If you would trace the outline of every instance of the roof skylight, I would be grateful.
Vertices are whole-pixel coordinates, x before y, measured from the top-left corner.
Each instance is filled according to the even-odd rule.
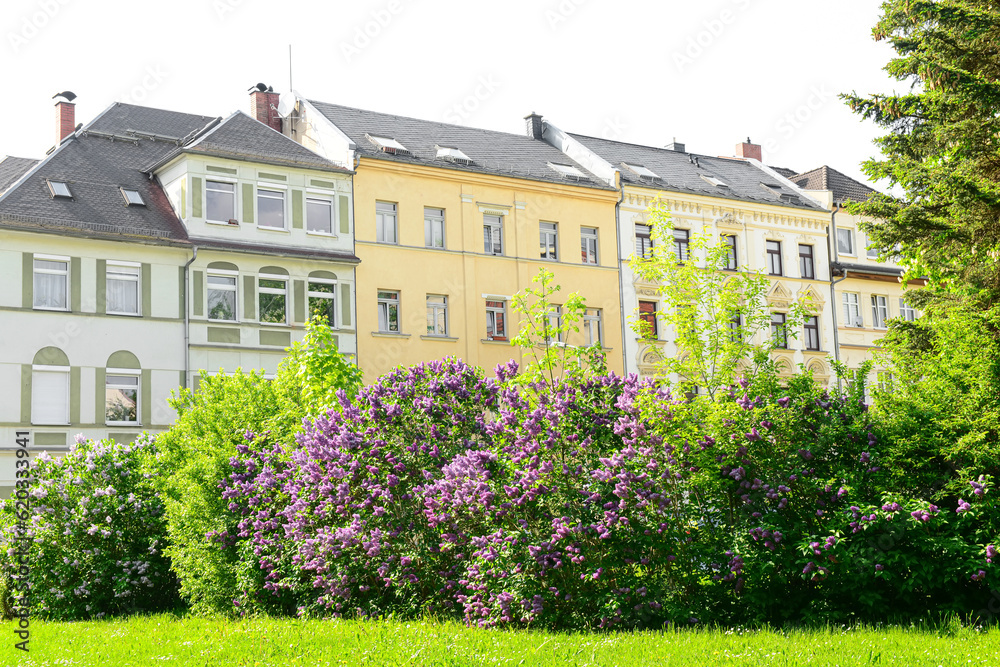
[[[626,163],[622,163],[625,167],[642,178],[644,177],[652,180],[656,180],[660,178],[657,174],[644,166],[639,164]]]
[[[548,166],[563,176],[569,178],[582,179],[587,178],[585,174],[574,166],[554,163],[547,163]]]
[[[120,188],[122,194],[128,206],[136,205],[141,206],[145,206],[145,203],[140,194],[137,190],[122,188]]]
[[[399,142],[392,138],[366,134],[367,138],[384,152],[391,154],[409,155],[410,151]]]
[[[54,197],[60,197],[71,198],[72,195],[66,182],[48,180],[47,183],[49,187],[51,196]]]
[[[725,188],[729,188],[728,184],[723,181],[717,177],[705,174],[700,174],[701,178],[712,185],[716,187]]]
[[[453,147],[436,145],[437,154],[436,157],[455,162],[458,162],[471,165],[472,161],[464,152],[457,148]]]

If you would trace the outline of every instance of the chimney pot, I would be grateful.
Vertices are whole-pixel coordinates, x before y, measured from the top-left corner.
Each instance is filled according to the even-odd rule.
[[[256,88],[251,91],[251,112],[253,117],[257,120],[277,131],[282,133],[282,120],[280,115],[277,110],[280,94],[275,92],[269,87],[264,90],[260,90],[261,83]]]
[[[525,117],[526,125],[526,131],[528,136],[539,141],[543,139],[543,133],[542,116],[533,112]]]
[[[57,146],[68,136],[74,132],[76,128],[75,115],[75,104],[71,102],[61,100],[55,104],[56,112]]]
[[[762,151],[760,145],[752,143],[748,136],[746,141],[736,145],[736,156],[742,158],[750,158],[762,162]]]

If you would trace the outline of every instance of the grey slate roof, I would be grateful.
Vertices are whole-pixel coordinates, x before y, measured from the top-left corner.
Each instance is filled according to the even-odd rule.
[[[790,178],[798,173],[797,171],[792,169],[770,165],[767,166],[771,169],[786,178]]]
[[[38,159],[22,158],[7,156],[0,163],[0,195],[4,192],[37,163]]]
[[[715,157],[609,140],[574,134],[569,135],[620,171],[623,184],[663,190],[812,210],[824,210],[818,203],[805,197],[758,167],[742,159]],[[642,177],[625,167],[623,163],[642,166],[658,175],[658,180]],[[704,177],[716,177],[729,187],[719,187],[707,181]]]
[[[355,143],[358,154],[364,157],[404,162],[428,166],[609,190],[613,187],[572,160],[559,150],[545,142],[527,136],[399,116],[309,100],[312,105]],[[381,136],[394,139],[403,145],[412,155],[396,155],[385,153],[365,135]],[[473,162],[469,165],[438,158],[436,146],[458,148]],[[580,180],[565,177],[549,167],[548,163],[574,166],[586,176]]]
[[[814,169],[788,178],[804,189],[811,190],[828,190],[833,192],[833,201],[838,204],[849,200],[859,202],[865,201],[878,191],[828,166],[825,165]]]

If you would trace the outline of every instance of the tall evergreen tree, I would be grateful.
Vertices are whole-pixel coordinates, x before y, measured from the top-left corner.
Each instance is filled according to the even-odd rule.
[[[890,132],[877,140],[882,156],[864,163],[865,172],[875,180],[885,179],[901,197],[881,196],[852,206],[852,211],[883,220],[868,230],[874,243],[892,254],[895,247],[912,274],[930,277],[931,290],[924,290],[918,301],[944,303],[960,300],[979,309],[1000,304],[1000,2],[989,0],[889,0],[882,5],[882,16],[872,31],[875,40],[890,42],[897,54],[884,69],[897,80],[911,84],[908,93],[862,97],[856,94],[842,96],[854,111]]]

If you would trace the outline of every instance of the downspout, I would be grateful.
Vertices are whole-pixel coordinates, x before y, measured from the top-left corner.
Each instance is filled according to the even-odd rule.
[[[619,276],[620,321],[623,365],[623,375],[628,375],[626,344],[626,315],[624,309],[624,291],[622,263],[620,219],[620,207],[624,199],[624,185],[621,180],[620,172],[616,170],[614,173],[620,193],[620,197],[616,203],[615,210],[616,227],[617,269]]]
[[[848,271],[844,268],[844,274],[840,279],[833,280],[832,261],[830,263],[830,274],[831,306],[833,325],[834,349],[835,360],[839,365],[840,359],[839,337],[837,315],[838,306],[836,296],[835,285],[848,278]],[[834,245],[832,239],[836,234],[835,215],[841,208],[839,204],[833,204],[831,214],[831,224],[828,228],[827,233],[828,257],[832,258]],[[837,377],[837,386],[839,392],[841,388],[841,380],[839,374]]]
[[[185,356],[185,364],[184,387],[188,388],[189,384],[190,364],[190,305],[191,301],[190,278],[190,266],[196,260],[198,252],[197,246],[193,246],[193,256],[184,266],[185,297],[184,310],[184,334]]]

